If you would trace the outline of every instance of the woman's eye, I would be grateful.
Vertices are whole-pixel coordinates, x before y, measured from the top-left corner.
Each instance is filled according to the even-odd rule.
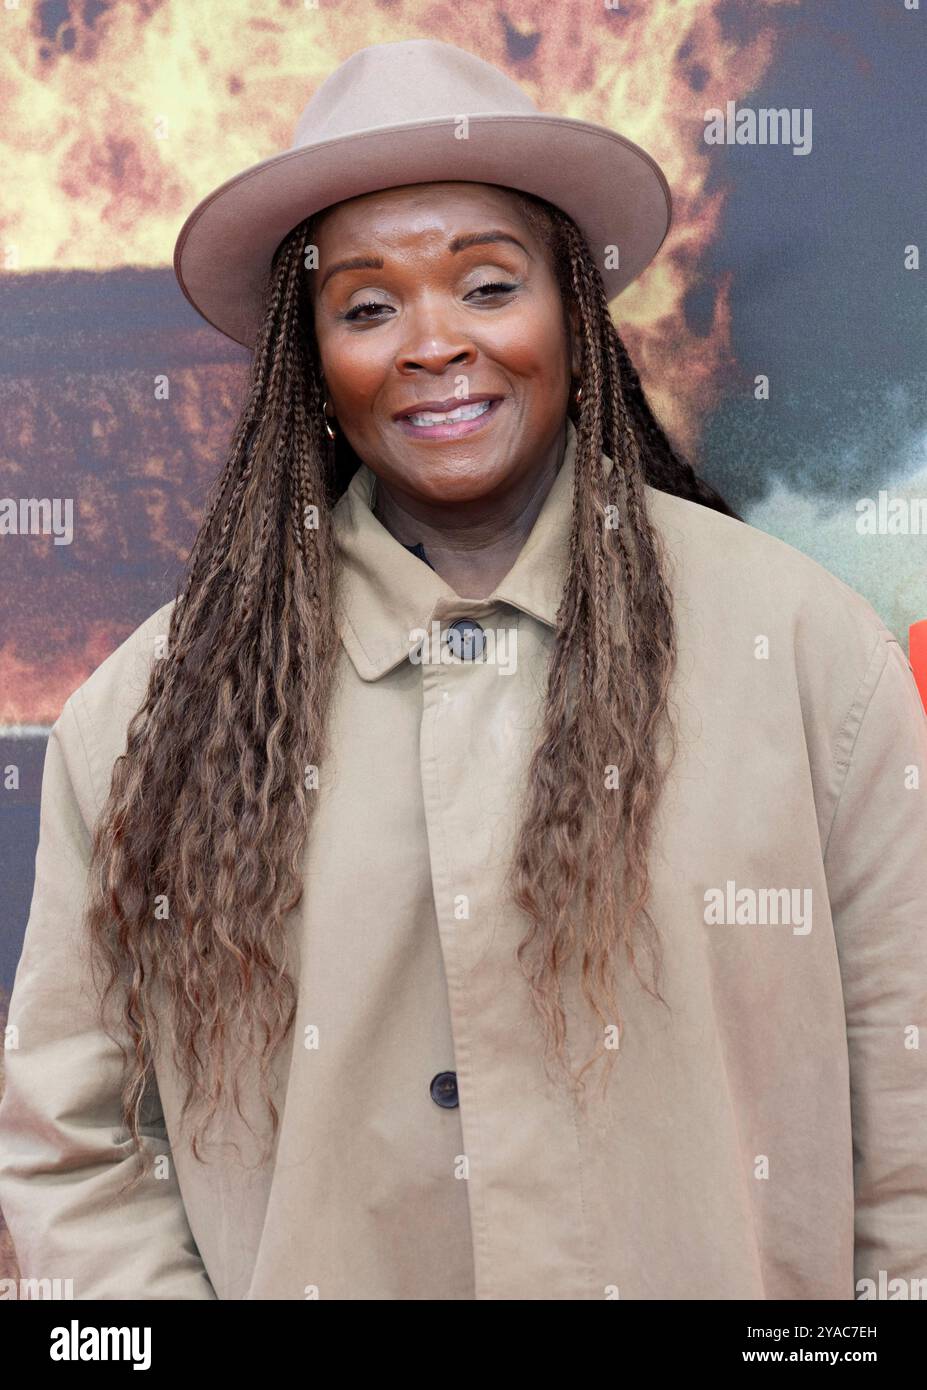
[[[377,309],[390,307],[376,302],[366,302],[352,307],[344,316],[349,321],[359,318],[361,311],[369,309]]]
[[[519,287],[515,283],[499,282],[489,282],[477,287],[472,293],[477,294],[483,292],[510,292],[515,290]]]
[[[353,306],[344,316],[347,321],[368,321],[365,311],[385,309],[391,307],[378,302],[370,301]],[[468,296],[484,294],[507,293],[517,290],[518,285],[514,283],[502,282],[488,282],[476,287]]]

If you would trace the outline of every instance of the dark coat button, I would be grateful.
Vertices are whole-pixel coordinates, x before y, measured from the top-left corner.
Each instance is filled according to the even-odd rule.
[[[477,659],[482,653],[485,646],[485,635],[482,626],[472,618],[460,618],[448,626],[446,639],[451,650],[459,658],[466,660]]]
[[[431,1082],[430,1087],[431,1096],[434,1102],[443,1108],[455,1108],[459,1104],[456,1073],[452,1071],[437,1073]]]

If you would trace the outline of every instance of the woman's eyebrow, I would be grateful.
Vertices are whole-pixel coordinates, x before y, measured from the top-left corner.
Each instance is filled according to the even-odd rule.
[[[449,244],[449,249],[453,254],[473,246],[503,242],[515,245],[526,255],[530,258],[530,254],[525,246],[514,236],[501,230],[497,229],[485,232],[466,234],[453,238]]]
[[[497,243],[509,243],[516,246],[530,259],[530,254],[527,249],[515,236],[498,229],[484,232],[463,234],[451,239],[448,245],[449,251],[454,254],[473,246]],[[339,261],[330,266],[323,277],[319,289],[320,294],[330,278],[341,272],[352,270],[378,270],[383,268],[382,257],[358,256]]]

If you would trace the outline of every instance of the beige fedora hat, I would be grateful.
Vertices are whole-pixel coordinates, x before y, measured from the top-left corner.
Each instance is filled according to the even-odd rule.
[[[670,188],[662,171],[650,154],[611,128],[539,111],[520,86],[499,69],[459,47],[429,38],[369,46],[354,53],[323,82],[298,118],[291,147],[243,170],[207,195],[185,219],[174,249],[174,270],[184,295],[208,322],[235,341],[253,348],[258,332],[273,253],[290,230],[308,216],[335,203],[384,188],[427,182],[457,180],[501,185],[538,195],[564,210],[584,233],[612,300],[646,268],[667,236],[672,212]]]

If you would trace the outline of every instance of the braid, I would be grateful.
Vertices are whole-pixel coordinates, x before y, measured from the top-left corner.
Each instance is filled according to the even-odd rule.
[[[652,416],[649,437],[638,428],[640,408],[623,366],[624,358],[597,267],[579,230],[558,210],[523,199],[526,216],[547,243],[565,301],[568,294],[578,309],[582,394],[578,417],[569,570],[557,621],[541,735],[527,777],[527,804],[510,870],[511,893],[529,921],[516,953],[544,1028],[548,1054],[566,1066],[566,1018],[560,990],[561,969],[580,938],[582,992],[601,1025],[623,1031],[615,984],[622,954],[647,991],[658,999],[659,954],[654,925],[646,908],[650,882],[647,854],[659,793],[669,765],[660,761],[660,739],[665,736],[671,758],[676,736],[666,703],[676,654],[671,595],[663,577],[659,541],[649,522],[644,489],[659,428]],[[692,478],[664,438],[659,453],[661,476],[680,495],[693,495]],[[609,1071],[617,1053],[601,1044],[572,1078],[580,1088],[586,1069],[604,1054]],[[641,976],[637,941],[642,939],[655,966],[652,983]],[[606,479],[601,461],[603,451],[614,463]],[[617,789],[607,780],[617,771]]]

